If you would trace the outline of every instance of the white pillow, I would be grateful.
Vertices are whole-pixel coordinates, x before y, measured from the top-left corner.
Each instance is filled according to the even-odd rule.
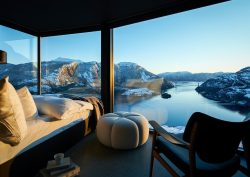
[[[38,111],[35,103],[32,96],[29,91],[27,87],[24,87],[18,90],[17,91],[19,97],[22,104],[23,110],[24,110],[24,114],[26,119],[35,118],[38,116]]]
[[[0,80],[0,138],[3,142],[8,143],[12,145],[15,145],[19,143],[21,139],[23,139],[27,133],[27,126],[23,110],[22,105],[15,89],[9,82],[9,78],[5,77],[4,79]]]
[[[76,112],[81,112],[83,107],[72,100],[71,99],[55,97],[51,96],[43,96],[33,95],[33,97],[39,113],[42,114],[48,115],[58,119],[65,119],[69,117],[75,113]]]

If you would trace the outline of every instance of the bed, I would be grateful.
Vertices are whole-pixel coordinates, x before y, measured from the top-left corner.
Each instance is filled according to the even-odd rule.
[[[35,176],[39,169],[45,167],[48,160],[52,159],[54,154],[60,152],[64,152],[73,145],[75,144],[90,132],[91,119],[92,109],[86,109],[80,114],[73,115],[69,118],[62,120],[57,120],[52,117],[44,115],[34,119],[27,120],[28,132],[27,136],[16,146],[11,146],[0,141],[0,176],[3,177],[24,177]]]

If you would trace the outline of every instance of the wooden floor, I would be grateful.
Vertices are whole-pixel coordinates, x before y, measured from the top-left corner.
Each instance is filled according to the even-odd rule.
[[[94,132],[90,135],[89,135],[68,151],[67,150],[66,155],[71,157],[74,162],[80,166],[81,170],[80,176],[83,177],[149,177],[149,167],[151,147],[151,139],[150,137],[146,144],[136,149],[132,150],[126,150],[124,151],[111,149],[106,147],[99,143]],[[154,170],[153,177],[170,177],[169,173],[155,160],[154,166]],[[244,177],[244,175],[239,172],[233,177]]]

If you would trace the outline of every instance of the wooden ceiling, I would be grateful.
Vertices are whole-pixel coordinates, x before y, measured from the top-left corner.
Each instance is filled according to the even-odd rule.
[[[0,7],[0,24],[37,36],[46,36],[66,34],[100,30],[105,27],[112,28],[146,20],[158,17],[180,12],[213,4],[223,2],[228,0],[22,0],[2,0]]]

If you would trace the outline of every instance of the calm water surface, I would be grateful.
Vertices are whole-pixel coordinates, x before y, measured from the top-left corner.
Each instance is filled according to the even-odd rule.
[[[160,95],[149,98],[144,97],[131,101],[131,98],[127,98],[123,96],[115,96],[115,111],[122,111],[137,112],[142,114],[149,120],[155,120],[163,125],[165,124],[169,126],[185,126],[190,116],[195,112],[199,111],[218,118],[231,121],[241,121],[246,118],[247,113],[240,113],[236,110],[226,108],[225,105],[209,99],[205,98],[194,90],[198,86],[198,82],[177,82],[176,87],[169,90],[168,93],[171,94],[171,98],[167,99],[163,99]]]

